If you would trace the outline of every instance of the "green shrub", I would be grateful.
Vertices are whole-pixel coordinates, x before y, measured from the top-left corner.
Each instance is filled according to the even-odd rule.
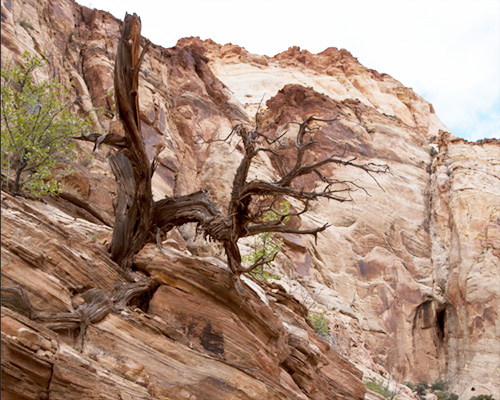
[[[379,394],[385,398],[393,400],[397,400],[397,399],[396,395],[400,392],[392,391],[389,388],[389,383],[384,384],[383,380],[377,381],[375,378],[373,381],[369,381],[365,382],[367,389]]]
[[[375,378],[373,381],[369,381],[365,382],[366,387],[370,390],[381,395],[386,398],[390,395],[388,392],[387,387],[384,387],[382,379],[381,381],[377,381]]]
[[[495,400],[492,395],[477,395],[479,396],[474,396],[469,399],[471,400]]]
[[[444,384],[442,380],[439,380],[432,384],[431,389],[433,391],[439,390],[442,391],[444,390]]]
[[[329,334],[329,326],[324,313],[320,313],[314,312],[309,310],[307,316],[307,320],[310,321],[318,335],[322,336],[323,337]]]
[[[2,184],[15,195],[21,190],[25,190],[38,197],[46,193],[57,194],[60,190],[60,183],[51,178],[58,160],[71,160],[75,158],[75,144],[71,137],[91,130],[90,120],[74,115],[69,109],[76,103],[69,100],[69,91],[62,86],[56,78],[46,80],[39,83],[35,82],[33,73],[46,63],[26,52],[23,56],[23,65],[12,67],[10,63],[5,69],[3,63],[1,74],[2,79],[1,94],[1,160]]]
[[[26,30],[30,29],[33,30],[34,28],[32,24],[27,20],[23,18],[24,19],[22,19],[18,21],[20,26],[21,26]]]
[[[437,398],[440,400],[458,400],[458,395],[454,393],[449,393],[445,391],[438,391],[436,394]]]
[[[270,271],[263,265],[261,265],[252,270],[250,273],[253,277],[259,280],[266,281],[273,279],[280,280],[281,276]]]

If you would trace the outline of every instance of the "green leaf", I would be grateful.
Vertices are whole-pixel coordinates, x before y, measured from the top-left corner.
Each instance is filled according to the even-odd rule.
[[[92,125],[90,119],[71,113],[70,108],[73,104],[68,89],[63,87],[58,79],[49,79],[39,82],[35,81],[33,72],[40,68],[44,67],[46,63],[28,53],[23,54],[23,65],[13,66],[9,62],[6,68],[2,65],[1,109],[2,113],[1,122],[2,136],[1,159],[2,179],[6,181],[10,190],[17,191],[12,183],[19,177],[20,189],[26,190],[38,197],[46,193],[57,194],[60,190],[60,184],[52,178],[52,173],[58,160],[72,160],[76,158],[75,150],[76,146],[72,138],[77,134],[90,132]]]

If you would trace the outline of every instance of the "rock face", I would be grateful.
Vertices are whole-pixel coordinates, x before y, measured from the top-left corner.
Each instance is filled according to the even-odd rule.
[[[439,152],[433,163],[432,187],[434,196],[432,204],[433,222],[432,232],[435,237],[433,244],[433,257],[435,269],[435,291],[443,294],[444,302],[437,314],[444,332],[448,330],[448,375],[450,382],[468,398],[480,392],[492,392],[496,398],[500,393],[498,378],[500,372],[498,336],[500,297],[500,208],[499,187],[500,167],[498,141],[486,140],[472,144],[443,133],[439,139]]]
[[[89,158],[92,148],[84,143],[76,173],[63,181],[63,196],[43,203],[13,198],[2,191],[2,286],[23,286],[34,308],[47,313],[74,313],[90,288],[101,289],[112,301],[116,288],[133,278],[152,277],[156,284],[124,308],[117,308],[88,327],[81,350],[72,331],[52,330],[23,314],[14,299],[2,294],[2,393],[13,398],[206,399],[362,399],[366,393],[363,381],[376,376],[411,382],[444,380],[463,400],[478,394],[492,394],[499,399],[500,203],[500,142],[494,139],[470,144],[447,133],[430,104],[390,76],[363,67],[348,51],[330,48],[317,55],[293,47],[273,58],[251,54],[241,47],[187,37],[170,50],[151,45],[140,70],[139,93],[143,137],[150,156],[159,151],[159,165],[153,179],[155,199],[205,189],[223,211],[242,152],[237,143],[210,141],[227,137],[235,123],[253,124],[260,103],[259,125],[262,132],[271,135],[288,121],[303,121],[310,116],[340,119],[318,131],[311,161],[320,161],[332,153],[390,166],[391,173],[371,177],[341,166],[324,172],[360,186],[348,203],[319,201],[310,212],[293,220],[304,228],[332,224],[314,243],[311,237],[284,235],[284,246],[273,267],[280,278],[271,284],[245,279],[245,296],[231,288],[229,273],[219,247],[196,238],[194,227],[187,225],[167,234],[161,250],[150,244],[138,253],[135,271],[124,272],[106,255],[114,211],[115,182],[106,160],[109,149],[100,148]],[[2,3],[2,62],[19,61],[23,52],[44,54],[50,64],[43,74],[59,76],[81,99],[81,110],[93,114],[96,131],[120,133],[120,124],[114,115],[113,68],[121,21],[104,12],[88,9],[68,0],[23,1],[11,0]],[[292,150],[282,159],[267,153],[257,159],[250,176],[274,176],[295,158]],[[325,314],[331,331],[325,342],[306,320],[307,309]],[[318,182],[302,181],[304,188],[318,188]],[[106,110],[101,116],[93,111],[96,106]],[[398,396],[403,399],[412,395],[402,391]],[[252,242],[241,243],[244,252]]]
[[[2,394],[8,398],[95,399],[208,398],[221,399],[306,399],[363,398],[365,389],[361,381],[361,372],[319,338],[305,320],[305,308],[279,288],[256,287],[243,298],[233,289],[227,267],[220,260],[194,257],[179,251],[146,246],[137,258],[137,268],[155,278],[158,286],[137,300],[137,304],[121,311],[115,310],[101,321],[89,326],[81,354],[75,347],[72,335],[61,329],[58,334],[16,312],[16,304],[3,296],[2,318]],[[16,200],[5,194],[2,199],[2,286],[23,285],[36,309],[46,312],[70,312],[89,287],[112,293],[115,287],[126,282],[125,275],[95,242],[86,240],[90,232],[100,235],[109,233],[109,228],[74,219],[48,205]],[[28,230],[20,239],[19,228]]]

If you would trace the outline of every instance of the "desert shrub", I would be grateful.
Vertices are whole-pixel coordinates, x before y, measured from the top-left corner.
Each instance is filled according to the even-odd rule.
[[[253,277],[259,280],[266,281],[273,279],[280,280],[281,276],[277,274],[275,274],[271,271],[266,267],[266,266],[262,265],[257,267],[249,273],[253,276]]]
[[[449,393],[445,391],[438,391],[435,393],[438,399],[439,400],[458,400],[458,395],[454,393]]]
[[[27,29],[33,30],[34,28],[32,24],[27,20],[24,18],[18,21],[19,25],[23,27],[24,29],[29,30]]]
[[[310,321],[313,326],[315,330],[321,337],[325,337],[328,335],[329,331],[329,326],[324,313],[319,313],[309,310],[307,316],[307,320]]]
[[[444,389],[444,384],[442,380],[437,380],[439,381],[434,382],[431,387],[431,390],[434,391],[438,390],[443,391]]]
[[[366,387],[370,390],[381,395],[386,398],[390,395],[386,386],[384,386],[383,381],[377,381],[375,378],[373,381],[369,381],[365,382]]]
[[[379,394],[385,398],[392,400],[398,400],[396,396],[399,392],[400,391],[395,390],[391,390],[389,387],[389,382],[384,383],[382,380],[378,381],[375,378],[374,380],[365,382],[367,389]]]
[[[481,394],[483,395],[474,396],[469,399],[471,400],[495,400],[492,395],[487,395]]]

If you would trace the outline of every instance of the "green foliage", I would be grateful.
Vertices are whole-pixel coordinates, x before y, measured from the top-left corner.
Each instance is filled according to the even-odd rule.
[[[391,399],[395,399],[395,392],[390,390],[389,387],[389,383],[384,384],[383,380],[377,381],[375,378],[373,381],[369,381],[365,382],[366,387],[370,390],[381,395],[385,398]]]
[[[444,390],[444,384],[442,380],[439,380],[432,384],[431,389],[433,391],[439,390],[442,391]]]
[[[439,400],[458,400],[458,395],[454,393],[449,393],[445,391],[437,391],[435,394]]]
[[[23,65],[12,67],[10,62],[6,69],[2,64],[1,109],[2,113],[1,124],[1,160],[2,182],[15,196],[21,189],[26,190],[37,197],[47,193],[55,194],[60,191],[60,183],[51,178],[57,162],[64,159],[71,160],[75,158],[75,144],[71,137],[91,130],[91,120],[73,115],[69,108],[75,104],[70,100],[69,91],[63,87],[57,79],[47,79],[37,84],[33,74],[46,64],[39,59],[26,53],[23,57]]]
[[[450,393],[445,390],[445,383],[440,379],[431,385],[430,391],[434,393],[439,400],[458,400],[458,395],[454,393]],[[412,390],[417,392],[421,396],[427,395],[428,388],[429,386],[427,382],[424,381],[414,385],[409,382],[405,382],[405,385]]]
[[[273,279],[280,280],[281,276],[270,271],[263,265],[261,265],[252,270],[250,273],[253,277],[259,280],[266,281]]]
[[[495,400],[492,395],[484,395],[484,394],[482,395],[474,396],[469,399],[471,400]]]
[[[307,316],[307,320],[309,320],[315,329],[319,336],[324,337],[328,336],[329,330],[329,326],[324,313],[320,313],[314,312],[309,310]]]
[[[255,278],[261,280],[278,279],[282,278],[278,275],[274,274],[268,270],[277,253],[280,251],[283,245],[283,239],[273,232],[265,232],[255,236],[255,246],[253,252],[246,256],[242,257],[242,262],[244,267],[249,267],[257,263],[260,264],[249,273]],[[279,221],[281,224],[285,224],[290,219],[288,215],[290,212],[290,204],[286,202],[281,202],[277,210],[271,209],[263,214],[262,219],[262,223],[270,223]]]
[[[88,167],[92,162],[94,158],[92,158],[94,157],[90,155],[84,158],[80,161],[80,165],[85,166],[83,167]]]

